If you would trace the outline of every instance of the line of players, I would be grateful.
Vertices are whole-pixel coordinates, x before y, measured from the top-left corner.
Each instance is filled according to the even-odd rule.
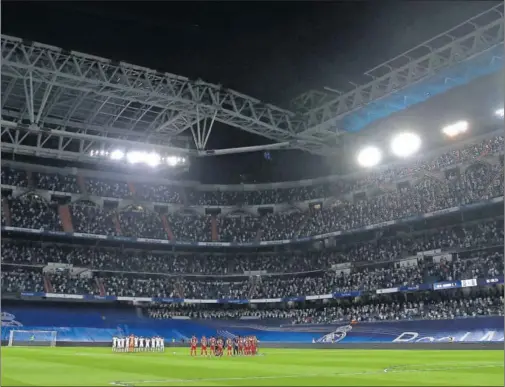
[[[112,352],[164,352],[165,348],[165,338],[157,336],[149,338],[141,337],[131,335],[128,337],[113,337],[112,342]]]
[[[258,340],[255,336],[243,337],[238,336],[233,339],[228,338],[226,341],[220,338],[211,337],[207,339],[204,335],[200,341],[200,356],[223,356],[226,347],[227,356],[253,356],[258,354]],[[190,339],[190,356],[197,356],[197,349],[199,342],[195,335]]]

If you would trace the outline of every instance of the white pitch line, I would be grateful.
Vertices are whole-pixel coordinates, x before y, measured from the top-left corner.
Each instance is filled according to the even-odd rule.
[[[213,378],[178,379],[141,380],[131,381],[116,381],[108,383],[111,385],[122,386],[126,387],[138,384],[172,383],[192,383],[199,382],[232,381],[258,380],[273,379],[307,378],[318,377],[350,376],[371,375],[385,373],[405,373],[456,370],[481,368],[502,367],[502,364],[495,364],[491,365],[478,365],[455,367],[416,369],[395,369],[395,365],[382,371],[375,371],[348,373],[325,373],[303,374],[281,375],[256,376],[246,377]]]
[[[238,381],[251,380],[274,379],[282,379],[306,377],[331,376],[361,375],[370,374],[376,374],[380,372],[375,371],[373,372],[343,373],[337,374],[304,374],[282,375],[274,376],[276,375],[262,376],[240,377],[216,378],[206,378],[184,379],[172,379],[150,380],[141,380],[125,382],[121,381],[112,382],[108,383],[112,385],[127,386],[133,386],[136,384],[168,383],[185,383],[202,382],[225,381]]]

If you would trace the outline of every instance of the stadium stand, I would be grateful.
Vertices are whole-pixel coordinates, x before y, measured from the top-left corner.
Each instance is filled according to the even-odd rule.
[[[2,295],[57,294],[103,300],[125,297],[130,300],[144,298],[153,301],[129,309],[118,321],[151,321],[190,318],[194,320],[260,320],[266,324],[298,325],[411,320],[434,320],[503,315],[504,230],[502,213],[481,211],[477,215],[444,217],[435,222],[421,221],[399,229],[389,230],[387,221],[409,218],[469,204],[484,203],[503,196],[503,137],[496,136],[423,161],[417,161],[408,167],[390,168],[361,177],[331,180],[311,186],[251,191],[211,191],[207,187],[173,186],[85,177],[82,185],[77,176],[37,171],[29,174],[21,165],[2,166],[2,227],[61,232],[56,237],[37,239],[14,229],[2,235]],[[309,241],[286,248],[244,249],[193,249],[192,243],[210,241],[240,243],[301,239]],[[252,210],[207,216],[202,206],[245,208],[251,205],[273,206],[275,210],[254,216]],[[362,233],[348,232],[333,238],[334,245],[316,247],[307,237],[362,228]],[[145,245],[117,243],[113,240],[85,239],[90,235],[125,238],[118,241],[128,241],[132,238],[147,238]],[[457,283],[474,280],[468,289],[433,290],[434,284]],[[149,243],[149,240],[171,240],[188,244],[173,248]],[[188,304],[177,300],[234,300],[239,302]],[[85,237],[67,239],[69,222],[74,236],[80,233]],[[68,221],[60,209],[68,204]],[[370,231],[367,227],[378,223],[386,225]],[[91,333],[78,331],[78,337],[90,337]],[[258,304],[242,305],[249,300],[261,300]],[[55,192],[71,199],[63,201]]]

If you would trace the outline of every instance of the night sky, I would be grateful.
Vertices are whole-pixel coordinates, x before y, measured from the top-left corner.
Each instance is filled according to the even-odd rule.
[[[326,86],[342,90],[351,89],[350,82],[363,83],[367,81],[361,74],[368,69],[448,29],[497,3],[488,1],[396,1],[377,0],[369,2],[349,1],[339,3],[310,1],[304,2],[161,2],[97,2],[2,2],[2,33],[151,68],[216,83],[288,109],[290,99],[305,91]],[[272,152],[272,161],[265,161],[262,153],[194,160],[188,178],[210,183],[238,183],[242,174],[248,181],[275,181],[314,177],[329,172],[329,163],[316,157],[293,151]],[[222,125],[216,125],[207,148],[223,148],[261,144],[268,141]]]

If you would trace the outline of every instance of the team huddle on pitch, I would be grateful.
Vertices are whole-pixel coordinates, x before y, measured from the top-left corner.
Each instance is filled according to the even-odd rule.
[[[117,352],[164,352],[165,346],[165,339],[161,337],[157,336],[149,338],[150,337],[139,337],[132,335],[128,337],[113,337],[112,344],[112,351]]]
[[[226,347],[227,356],[253,356],[258,354],[258,340],[255,336],[243,337],[236,337],[233,339],[229,338],[225,340],[220,338],[211,337],[207,339],[204,335],[200,341],[200,356],[223,356]],[[197,356],[197,348],[199,343],[197,337],[193,336],[190,341],[190,356]]]

